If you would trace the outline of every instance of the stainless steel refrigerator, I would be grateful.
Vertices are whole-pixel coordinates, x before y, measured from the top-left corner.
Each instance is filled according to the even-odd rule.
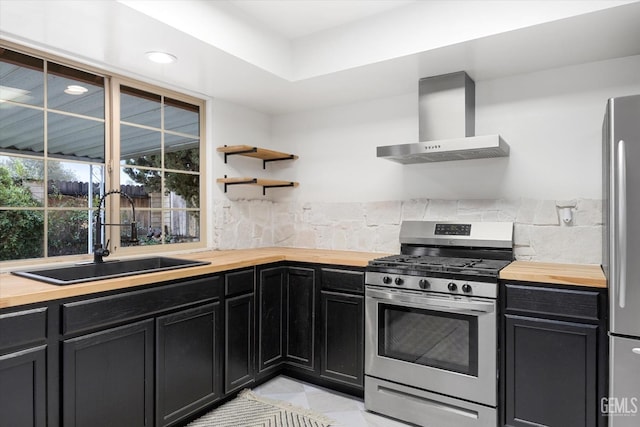
[[[609,427],[640,427],[640,95],[609,99],[603,126],[603,192],[604,204],[603,267],[608,280],[610,313],[610,329],[609,336],[610,360],[609,397],[601,402],[601,410],[609,415]]]

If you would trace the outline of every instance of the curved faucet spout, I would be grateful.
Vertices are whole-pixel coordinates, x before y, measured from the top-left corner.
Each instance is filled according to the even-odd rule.
[[[132,198],[127,194],[120,190],[110,190],[103,195],[100,199],[97,206],[95,225],[95,231],[96,229],[94,244],[94,263],[102,263],[104,262],[103,258],[111,254],[108,248],[109,244],[108,240],[106,247],[103,248],[101,239],[103,226],[128,226],[129,224],[103,224],[101,218],[100,211],[107,197],[114,194],[119,194],[126,198],[130,204],[132,209],[132,220],[130,224],[131,230],[130,242],[136,244],[138,243],[136,219],[135,214],[135,205]]]

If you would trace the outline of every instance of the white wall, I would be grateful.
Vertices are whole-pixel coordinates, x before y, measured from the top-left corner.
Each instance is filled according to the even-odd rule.
[[[223,185],[215,184],[215,180],[222,177],[226,174],[230,177],[253,176],[264,176],[262,172],[262,162],[258,160],[239,156],[230,156],[226,165],[224,161],[224,155],[216,151],[217,147],[225,145],[244,145],[264,147],[273,147],[270,134],[271,130],[271,116],[257,111],[225,100],[215,99],[213,103],[213,113],[209,122],[212,129],[211,139],[207,141],[209,151],[213,157],[212,164],[212,169],[209,173],[209,181],[211,185],[210,196],[215,200],[231,198],[251,198],[262,195],[256,189],[237,186],[229,189],[228,196],[224,194]]]
[[[640,93],[640,55],[486,81],[476,82],[476,135],[500,133],[512,148],[510,158],[491,159],[412,165],[402,165],[376,158],[376,145],[417,142],[418,125],[417,110],[417,81],[415,93],[342,106],[273,117],[271,147],[298,154],[300,159],[287,165],[267,166],[270,176],[300,181],[300,188],[271,193],[274,200],[325,201],[329,202],[403,200],[415,198],[446,199],[476,199],[529,198],[547,200],[582,198],[597,199],[601,198],[601,126],[606,100],[610,97]]]

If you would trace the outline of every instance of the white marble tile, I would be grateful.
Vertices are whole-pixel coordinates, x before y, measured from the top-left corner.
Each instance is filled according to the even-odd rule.
[[[307,397],[306,393],[276,393],[270,394],[260,393],[256,391],[256,395],[257,394],[265,398],[280,401],[286,402],[296,406],[308,409],[311,409]]]
[[[306,395],[311,408],[321,412],[338,411],[346,411],[353,410],[357,412],[358,408],[355,401],[342,395],[330,393],[323,391],[319,391],[315,392],[311,392]]]
[[[366,411],[362,399],[330,390],[301,381],[295,380],[285,376],[280,376],[252,390],[257,394],[270,399],[284,401],[302,408],[311,409],[324,415],[335,421],[332,427],[409,427],[409,424],[405,424],[393,419],[382,416]]]
[[[334,427],[369,427],[369,424],[360,411],[353,410],[351,411],[342,411],[326,412],[325,415],[337,422],[331,426]]]
[[[275,394],[298,393],[304,393],[304,385],[300,382],[294,380],[290,378],[283,376],[279,376],[256,388],[254,391],[260,394]]]
[[[411,425],[406,424],[394,419],[373,413],[368,411],[363,413],[363,416],[367,421],[369,427],[407,427]]]

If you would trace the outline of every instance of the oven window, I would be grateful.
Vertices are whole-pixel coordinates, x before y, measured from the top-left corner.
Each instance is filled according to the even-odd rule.
[[[417,364],[443,369],[473,376],[478,376],[478,332],[477,317],[473,316],[389,305],[379,303],[378,354],[382,356]]]

